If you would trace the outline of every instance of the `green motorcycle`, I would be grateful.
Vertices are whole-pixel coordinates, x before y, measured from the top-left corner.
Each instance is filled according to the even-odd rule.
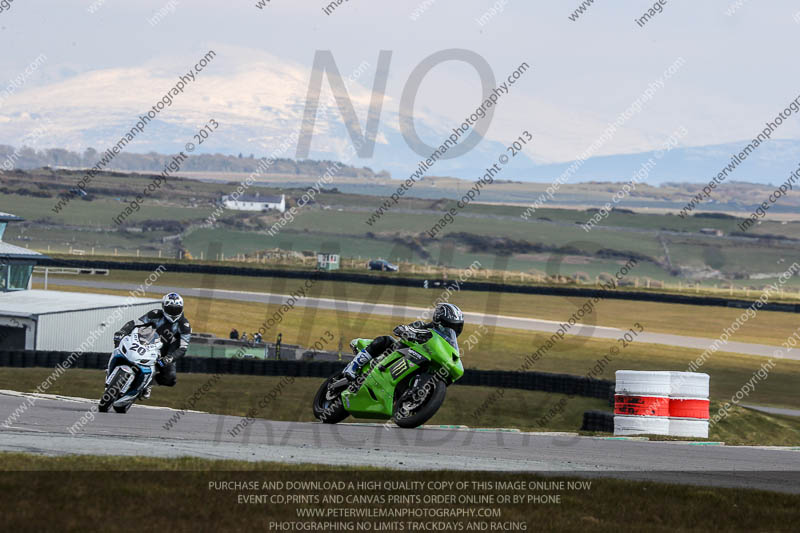
[[[438,410],[444,401],[447,387],[462,377],[464,373],[455,332],[449,328],[436,328],[431,330],[431,338],[423,343],[402,339],[397,342],[400,348],[380,359],[372,361],[361,369],[354,381],[349,381],[340,371],[327,379],[318,390],[313,401],[314,416],[323,423],[336,424],[351,415],[358,418],[392,420],[399,426],[405,428],[415,428],[429,420]],[[370,343],[371,339],[355,339],[351,344],[355,353],[363,349]]]

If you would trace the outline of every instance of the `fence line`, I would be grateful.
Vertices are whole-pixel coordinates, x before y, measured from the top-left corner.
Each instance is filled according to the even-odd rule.
[[[608,380],[599,380],[576,375],[536,372],[466,369],[464,376],[454,384],[459,385],[538,391],[612,400],[616,383]],[[343,369],[345,363],[336,361],[322,361],[318,362],[224,358],[185,357],[177,361],[178,373],[226,374],[326,378]],[[53,367],[65,360],[70,352],[3,350],[0,354],[0,367],[30,368],[35,367]],[[72,368],[95,369],[106,369],[109,353],[85,353],[74,362]]]
[[[610,291],[587,287],[577,287],[522,285],[492,282],[468,281],[461,284],[461,290],[485,292],[498,292],[591,298],[598,295],[605,299],[613,299],[685,304],[691,305],[748,308],[754,302],[747,300],[708,296],[621,290]],[[244,276],[253,277],[274,277],[294,279],[306,279],[310,271],[297,271],[277,269],[184,263],[169,263],[170,272]],[[41,266],[90,268],[135,271],[148,271],[157,267],[159,263],[139,262],[122,263],[114,261],[46,258],[38,261]],[[421,287],[424,279],[337,272],[319,272],[318,280],[413,287]],[[800,313],[800,303],[769,303],[762,306],[763,310]],[[450,281],[431,277],[434,283],[446,284]]]

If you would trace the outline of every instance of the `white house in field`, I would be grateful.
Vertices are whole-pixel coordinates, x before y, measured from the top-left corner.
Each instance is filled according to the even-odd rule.
[[[286,208],[285,199],[285,195],[276,196],[270,195],[261,195],[258,192],[254,195],[242,195],[237,197],[229,196],[223,196],[222,201],[225,208],[244,211],[259,211],[276,210],[280,212],[284,212]]]

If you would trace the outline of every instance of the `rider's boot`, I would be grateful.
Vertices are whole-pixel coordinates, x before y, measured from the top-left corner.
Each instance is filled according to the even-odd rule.
[[[370,354],[365,350],[361,350],[348,364],[343,371],[343,374],[347,379],[352,381],[356,379],[356,376],[363,366],[369,362],[372,358]]]
[[[147,386],[149,387],[144,388],[142,392],[140,393],[139,398],[142,400],[146,400],[150,398],[151,394],[151,386]]]

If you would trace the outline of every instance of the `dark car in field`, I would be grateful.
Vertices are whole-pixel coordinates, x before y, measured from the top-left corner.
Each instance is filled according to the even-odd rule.
[[[387,261],[382,259],[368,261],[367,265],[368,269],[373,270],[384,271],[395,272],[399,271],[399,266],[392,264]]]

